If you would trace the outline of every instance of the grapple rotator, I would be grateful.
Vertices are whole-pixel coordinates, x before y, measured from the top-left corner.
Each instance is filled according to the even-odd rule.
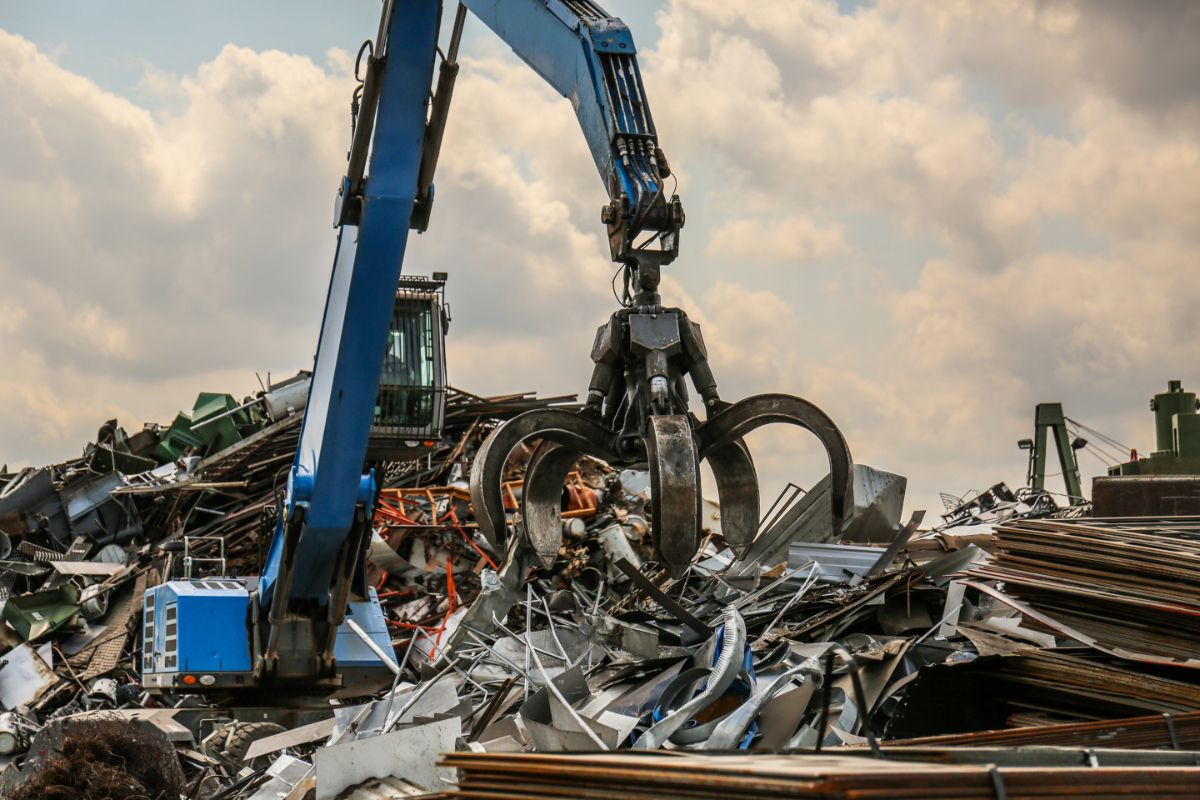
[[[671,574],[678,575],[691,563],[699,547],[701,524],[700,461],[708,460],[718,489],[723,538],[740,558],[755,539],[759,521],[759,488],[754,464],[743,437],[763,425],[782,421],[813,432],[827,451],[832,482],[832,523],[837,534],[850,501],[852,461],[845,439],[831,419],[811,402],[788,394],[760,394],[732,404],[720,399],[699,326],[680,309],[662,307],[658,293],[658,262],[645,261],[627,266],[627,277],[637,284],[637,292],[598,331],[591,355],[595,365],[583,410],[537,409],[518,416],[496,428],[478,452],[471,474],[471,495],[480,529],[498,551],[503,553],[509,536],[501,492],[502,473],[510,453],[526,440],[540,440],[526,471],[518,534],[548,568],[558,555],[562,539],[560,503],[566,477],[581,456],[593,456],[615,467],[649,469],[651,481],[651,530],[656,556]],[[706,418],[702,421],[688,408],[687,378],[703,402]]]

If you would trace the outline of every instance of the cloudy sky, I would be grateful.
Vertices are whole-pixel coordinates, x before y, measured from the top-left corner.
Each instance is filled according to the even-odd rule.
[[[670,267],[664,295],[702,321],[723,395],[732,399],[762,391],[794,392],[822,405],[844,428],[857,461],[910,476],[910,506],[940,510],[937,494],[1024,480],[1024,460],[1014,441],[1030,433],[1035,402],[1061,399],[1069,415],[1147,452],[1154,432],[1145,400],[1173,377],[1200,388],[1200,47],[1200,4],[1189,2],[831,2],[827,0],[606,0],[633,28],[660,137],[677,173],[688,218],[680,260]],[[0,1],[0,463],[35,464],[71,457],[113,415],[129,427],[170,418],[201,390],[250,393],[256,372],[284,375],[311,363],[332,255],[331,207],[347,144],[352,53],[377,26],[378,0],[179,4],[135,0]],[[474,392],[582,392],[593,331],[614,307],[598,210],[605,198],[570,108],[477,22],[471,24],[440,170],[433,226],[410,245],[407,272],[450,271],[452,382]],[[807,486],[821,474],[820,454],[802,433],[773,431],[752,440],[769,495],[790,479]],[[1085,476],[1104,465],[1084,455]]]

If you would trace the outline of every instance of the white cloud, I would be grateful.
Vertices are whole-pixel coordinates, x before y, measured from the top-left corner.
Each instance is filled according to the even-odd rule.
[[[745,218],[734,219],[714,231],[708,242],[707,255],[712,258],[761,261],[765,263],[788,264],[822,261],[845,254],[849,251],[841,225],[821,226],[805,216],[795,215],[783,219]]]
[[[55,460],[76,452],[106,417],[118,414],[127,425],[169,417],[201,390],[253,390],[253,371],[280,373],[310,365],[334,248],[329,214],[349,135],[350,64],[345,53],[331,52],[324,65],[276,51],[257,52],[229,45],[190,76],[153,72],[138,91],[162,96],[168,108],[154,113],[63,69],[21,37],[0,32],[0,99],[15,120],[0,131],[0,174],[9,190],[0,199],[0,271],[12,311],[5,317],[6,372],[0,383],[6,409],[0,443],[12,462]],[[587,381],[592,333],[612,309],[600,225],[581,230],[571,219],[586,207],[591,223],[605,197],[569,108],[525,68],[492,57],[473,60],[459,87],[439,180],[438,204],[429,236],[411,237],[409,272],[450,271],[455,323],[451,340],[451,374],[471,390],[506,392],[514,385],[546,391],[574,391]],[[589,190],[564,191],[572,182]]]
[[[1200,68],[1200,56],[1193,44],[1195,30],[1200,21],[1200,8],[1188,0],[1165,0],[1153,3],[1130,3],[1120,0],[1052,0],[1043,3],[1029,0],[983,3],[962,0],[934,3],[910,3],[899,0],[886,0],[880,4],[893,25],[903,33],[897,42],[904,47],[919,39],[922,47],[909,49],[909,58],[917,63],[916,70],[950,70],[966,73],[979,82],[1000,91],[1011,104],[1064,108],[1097,94],[1114,98],[1129,108],[1148,113],[1172,112],[1193,104],[1200,98],[1194,76]]]
[[[724,398],[787,390],[816,401],[843,426],[858,460],[909,474],[911,504],[936,509],[936,494],[1022,478],[1024,462],[1012,441],[1028,434],[1034,402],[1062,399],[1071,414],[1136,445],[1152,435],[1143,400],[1170,377],[1197,386],[1200,285],[1191,278],[1200,241],[1200,108],[1195,79],[1194,4],[888,2],[842,14],[832,0],[672,0],[660,15],[661,41],[642,50],[645,78],[663,145],[678,173],[689,218],[682,257],[664,281],[664,297],[701,321]],[[320,66],[306,58],[228,47],[190,75],[148,74],[137,105],[57,66],[22,38],[0,33],[0,97],[9,123],[0,128],[0,270],[5,372],[0,377],[0,445],[10,460],[44,461],[74,452],[108,415],[130,422],[167,417],[201,388],[249,390],[251,371],[306,366],[312,350],[331,257],[330,203],[345,154],[350,77],[347,54],[334,53]],[[432,229],[410,243],[407,270],[451,272],[451,378],[475,391],[582,391],[592,334],[614,306],[598,208],[605,198],[570,107],[498,43],[472,53],[463,67],[442,159]],[[813,454],[797,439],[773,434],[754,438],[768,495],[787,478],[813,480]]]
[[[785,4],[793,12],[773,26],[759,18],[760,3],[697,3],[678,0],[666,22],[659,51],[650,61],[652,85],[661,101],[655,113],[666,142],[682,149],[681,164],[703,162],[720,178],[727,208],[750,207],[759,215],[799,209],[843,213],[851,209],[868,209],[889,215],[911,229],[929,232],[973,261],[993,267],[1024,242],[1020,231],[994,230],[985,200],[1001,180],[1002,153],[985,116],[965,102],[961,78],[951,74],[935,75],[908,89],[888,54],[897,50],[878,11],[852,17],[838,15],[832,3],[796,2]],[[793,37],[787,34],[806,19],[820,23]],[[858,58],[885,61],[867,70],[854,66]],[[670,131],[690,131],[691,136],[677,143]],[[813,83],[814,72],[832,79]]]
[[[306,58],[227,47],[176,89],[187,100],[180,112],[156,115],[60,67],[21,37],[0,32],[0,101],[8,111],[0,135],[0,171],[6,190],[0,198],[0,275],[10,302],[18,303],[25,320],[5,337],[6,364],[14,365],[0,377],[0,394],[16,399],[30,425],[8,427],[19,418],[6,414],[4,440],[9,458],[40,461],[76,452],[107,414],[123,409],[126,424],[169,417],[201,388],[249,391],[255,370],[303,367],[309,362],[333,245],[326,222],[340,158],[349,86],[343,58],[321,68]]]
[[[1117,24],[1125,12],[1113,5],[938,3],[890,3],[840,16],[832,2],[753,3],[676,0],[665,18],[661,48],[648,60],[658,122],[677,164],[704,164],[705,206],[739,209],[716,228],[708,255],[728,262],[733,243],[743,243],[742,270],[761,257],[748,243],[779,252],[786,242],[771,222],[783,215],[846,222],[844,265],[882,276],[873,297],[887,313],[882,335],[862,297],[825,292],[813,275],[755,272],[745,278],[790,306],[792,319],[781,329],[743,328],[720,377],[728,395],[763,388],[764,376],[774,372],[775,388],[805,394],[822,404],[846,429],[857,458],[910,474],[915,502],[934,508],[936,490],[960,491],[1004,478],[1019,482],[1023,464],[1011,442],[1028,433],[1034,402],[1062,399],[1070,412],[1130,441],[1145,440],[1150,430],[1143,399],[1169,377],[1200,378],[1186,369],[1197,361],[1194,313],[1200,290],[1186,266],[1200,243],[1200,174],[1194,85],[1174,56],[1153,51],[1193,9],[1155,11],[1144,27]],[[920,255],[914,279],[892,261],[862,261],[873,243],[850,223],[865,214],[895,221],[914,242],[935,242],[942,253]],[[738,294],[725,287],[704,297],[706,315],[717,320],[714,305],[762,320],[780,318],[770,302],[732,303]],[[843,335],[835,351],[813,351],[832,323]],[[1154,84],[1141,101],[1131,90],[1133,73]],[[823,298],[806,316],[796,313],[806,293]],[[1102,60],[1105,53],[1128,68],[1121,76]]]

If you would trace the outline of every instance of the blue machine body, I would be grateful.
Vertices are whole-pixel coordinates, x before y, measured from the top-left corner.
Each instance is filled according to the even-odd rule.
[[[366,60],[367,69],[347,173],[338,192],[335,255],[299,445],[287,481],[282,510],[260,579],[173,580],[146,591],[143,674],[148,688],[257,687],[275,681],[341,683],[349,671],[387,673],[386,664],[345,621],[346,615],[386,654],[393,650],[374,590],[359,585],[372,516],[376,481],[364,464],[392,310],[410,228],[424,229],[433,195],[431,182],[440,142],[451,91],[442,94],[443,78],[451,89],[463,16],[457,17],[455,38],[442,65],[432,114],[430,104],[442,10],[442,0],[385,0],[379,34]],[[463,3],[572,104],[610,199],[638,209],[647,197],[663,195],[653,163],[660,157],[629,30],[591,0],[467,0]]]
[[[338,627],[334,648],[334,655],[340,671],[352,670],[377,671],[381,666],[380,658],[350,626],[348,621]],[[375,590],[371,588],[365,600],[349,602],[347,612],[347,620],[353,620],[384,653],[392,652],[391,638]]]
[[[622,152],[621,140],[656,137],[637,62],[633,38],[626,25],[589,0],[566,3],[559,0],[518,0],[510,3],[491,0],[466,0],[464,4],[573,106],[599,174],[607,184],[613,177],[636,207],[638,199],[659,189],[646,162],[652,155]]]
[[[254,665],[248,633],[252,604],[251,594],[243,582],[229,579],[170,581],[147,590],[144,597],[142,684],[148,688],[168,689],[188,675],[194,676],[190,682],[205,686],[236,686],[249,684]]]
[[[374,492],[373,477],[362,473],[397,283],[401,271],[416,193],[436,43],[440,3],[435,0],[400,0],[389,24],[384,78],[380,86],[374,139],[360,225],[341,224],[299,447],[289,478],[285,506],[289,519],[302,511],[305,529],[300,533],[288,600],[326,601],[337,559],[351,528],[356,508],[370,502]],[[278,530],[270,547],[261,587],[263,597],[271,597],[280,572],[285,538]]]
[[[142,673],[144,687],[156,690],[198,691],[211,688],[247,688],[256,685],[255,664],[250,633],[253,628],[254,595],[244,581],[224,578],[170,581],[147,590],[144,596]],[[344,678],[376,672],[382,665],[380,658],[352,628],[347,620],[338,628],[333,654]],[[365,600],[350,602],[347,614],[383,653],[391,651],[391,639],[373,587]]]

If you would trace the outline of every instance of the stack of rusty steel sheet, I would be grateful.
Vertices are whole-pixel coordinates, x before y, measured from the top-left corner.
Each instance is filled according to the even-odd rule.
[[[1049,725],[1040,725],[890,741],[889,745],[922,746],[1007,747],[1037,745],[1072,747],[1098,747],[1136,749],[1200,750],[1200,711],[1174,714],[1166,713],[1118,719]]]
[[[443,763],[460,771],[460,786],[446,798],[593,798],[607,800],[652,800],[683,797],[722,800],[729,798],[1010,798],[1086,797],[1090,798],[1163,797],[1193,798],[1200,795],[1200,766],[1163,766],[1179,759],[1147,759],[1136,766],[1099,765],[1058,766],[982,763],[944,763],[822,755],[748,755],[739,757],[685,753],[632,756],[609,754],[550,755],[457,753],[447,756]],[[1078,762],[1080,753],[1065,756]]]
[[[1195,518],[1147,518],[1101,519],[1022,519],[998,525],[995,531],[995,559],[989,564],[973,571],[973,576],[1003,583],[1005,593],[1053,619],[1061,632],[1126,657],[1146,657],[1167,663],[1200,659],[1200,521]]]
[[[1084,650],[1019,648],[1009,655],[992,654],[967,660],[931,664],[923,668],[907,686],[885,728],[890,740],[1008,727],[1122,718],[1150,713],[1175,714],[1200,711],[1200,688],[1190,670],[1166,677],[1142,671],[1129,664],[1112,664],[1105,655]]]

